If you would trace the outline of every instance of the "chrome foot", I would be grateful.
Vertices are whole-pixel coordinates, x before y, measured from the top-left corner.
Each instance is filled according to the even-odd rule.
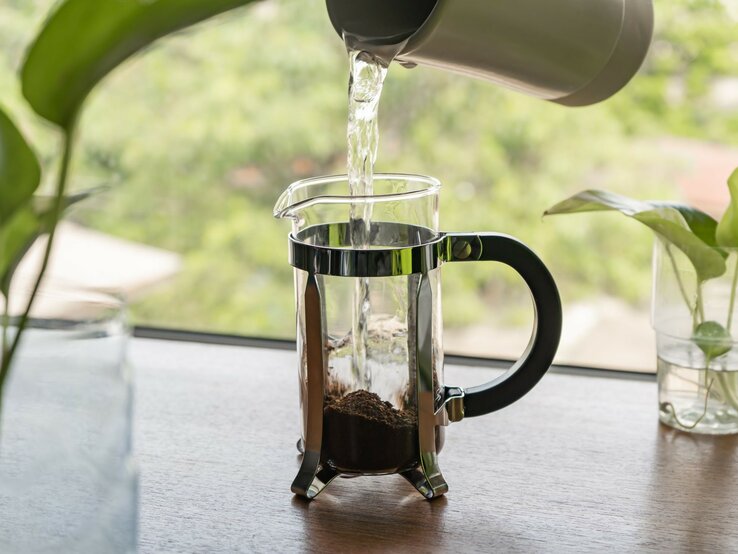
[[[409,482],[427,499],[431,499],[439,497],[448,492],[448,485],[440,472],[436,473],[429,477],[424,473],[421,465],[409,470],[405,471],[400,474]]]
[[[311,500],[317,496],[339,473],[329,466],[320,464],[319,459],[319,453],[309,452],[304,454],[301,466],[295,479],[291,487],[293,493]]]

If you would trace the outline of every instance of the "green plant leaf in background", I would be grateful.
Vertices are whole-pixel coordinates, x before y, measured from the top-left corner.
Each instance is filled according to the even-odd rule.
[[[723,247],[730,248],[738,248],[738,168],[736,168],[728,179],[728,187],[730,192],[731,200],[717,228],[716,236],[718,244]]]
[[[710,246],[715,243],[715,225],[709,222],[714,221],[709,215],[690,207],[671,203],[639,201],[605,191],[589,190],[579,193],[549,208],[543,215],[550,215],[599,211],[616,211],[635,219],[649,227],[662,238],[682,251],[690,260],[695,268],[699,280],[702,281],[722,275],[726,270],[725,260],[722,253]]]
[[[40,233],[40,220],[30,206],[26,205],[16,212],[12,218],[4,225],[0,227],[0,292],[7,299],[13,275],[22,258]]]
[[[611,211],[616,210],[626,215],[631,216],[638,212],[647,210],[653,208],[648,203],[606,191],[600,190],[585,190],[570,197],[558,203],[544,212],[544,216],[549,215],[577,213],[600,211]]]
[[[41,172],[39,163],[35,155],[21,134],[7,115],[0,108],[0,229],[4,227],[12,218],[15,212],[21,208],[31,197],[39,185]],[[1,251],[0,256],[5,255]]]
[[[121,62],[163,36],[221,13],[255,1],[250,0],[68,0],[62,2],[46,23],[30,48],[21,72],[23,94],[38,114],[65,129],[71,128],[83,102],[94,86]]]
[[[110,190],[110,186],[101,185],[76,192],[72,194],[65,195],[62,200],[62,211],[66,210],[70,207],[90,197]],[[51,223],[49,219],[54,208],[55,199],[53,196],[39,195],[35,195],[32,200],[32,208],[35,214],[47,221],[47,226]]]
[[[53,197],[35,196],[25,205],[21,207],[5,225],[0,226],[0,291],[7,299],[13,275],[19,263],[38,237],[49,232],[53,223],[53,215],[55,208]],[[63,200],[63,210],[97,192],[101,188],[95,188],[67,196]]]
[[[678,203],[673,202],[651,201],[648,203],[656,207],[672,208],[678,211],[683,217],[692,232],[705,243],[713,247],[717,246],[716,233],[718,223],[713,217],[706,213],[693,207]]]
[[[700,282],[723,275],[727,269],[723,253],[707,244],[694,234],[685,221],[681,213],[671,208],[662,208],[664,207],[635,214],[633,218],[643,223],[653,230],[663,239],[680,249],[691,260]]]

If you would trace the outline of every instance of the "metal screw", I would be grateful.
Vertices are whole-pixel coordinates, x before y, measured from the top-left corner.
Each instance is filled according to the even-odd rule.
[[[452,248],[452,254],[455,259],[460,260],[464,260],[468,258],[472,252],[472,248],[469,242],[465,240],[458,240],[453,243]]]

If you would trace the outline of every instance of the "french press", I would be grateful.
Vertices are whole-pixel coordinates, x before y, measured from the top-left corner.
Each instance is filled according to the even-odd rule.
[[[374,176],[374,195],[351,197],[346,176],[321,177],[295,182],[280,197],[274,209],[275,216],[292,220],[288,257],[294,270],[302,434],[299,444],[304,456],[291,491],[311,500],[338,475],[371,475],[400,473],[427,499],[442,495],[449,489],[437,462],[448,423],[493,412],[518,400],[534,387],[550,366],[559,343],[562,313],[558,292],[550,272],[533,252],[511,236],[492,233],[443,233],[438,227],[438,196],[440,184],[436,179],[416,175],[380,174]],[[444,384],[441,309],[441,267],[448,262],[497,261],[516,269],[530,288],[536,316],[533,334],[524,355],[506,374],[488,383],[465,390]],[[353,248],[351,238],[354,213],[372,213],[365,234],[369,240],[365,247]],[[351,306],[355,298],[366,298],[372,309],[360,327],[355,323]],[[363,363],[357,363],[356,352],[361,352]],[[357,287],[364,287],[364,295],[356,295]]]

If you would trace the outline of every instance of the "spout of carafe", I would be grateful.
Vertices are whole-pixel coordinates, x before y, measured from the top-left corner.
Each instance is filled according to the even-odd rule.
[[[280,219],[287,219],[296,220],[297,218],[298,207],[302,202],[293,203],[292,198],[292,192],[291,188],[288,188],[280,195],[273,209],[273,217]]]

